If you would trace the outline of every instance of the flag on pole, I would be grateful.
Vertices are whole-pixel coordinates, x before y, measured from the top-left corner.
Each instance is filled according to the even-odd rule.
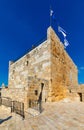
[[[66,32],[62,27],[58,26],[58,32],[61,32],[65,39],[66,35]]]
[[[65,49],[69,44],[69,43],[67,39],[65,37],[64,42]]]
[[[66,36],[66,32],[62,27],[58,26],[58,32],[61,32],[64,38],[64,47],[66,48],[69,44],[68,40],[66,38],[67,34]]]
[[[50,9],[50,16],[52,16],[54,11]]]

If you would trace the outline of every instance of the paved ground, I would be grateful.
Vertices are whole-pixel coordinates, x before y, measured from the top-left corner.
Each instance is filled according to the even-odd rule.
[[[0,106],[0,130],[84,130],[84,103],[80,102],[67,102],[69,103],[63,102],[59,102],[57,103],[46,103],[46,104],[43,111],[40,115],[35,117],[31,116],[27,116],[25,120],[22,120],[22,119],[19,115],[15,114],[11,114],[10,111],[10,109],[6,109],[2,106],[1,108]]]

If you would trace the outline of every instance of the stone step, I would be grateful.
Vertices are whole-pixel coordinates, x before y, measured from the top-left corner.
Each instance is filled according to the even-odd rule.
[[[41,113],[40,112],[34,109],[30,108],[28,108],[27,112],[33,116],[37,116]]]

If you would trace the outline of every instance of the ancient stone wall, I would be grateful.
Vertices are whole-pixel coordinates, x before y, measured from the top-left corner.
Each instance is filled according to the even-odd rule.
[[[18,101],[24,103],[24,106],[26,110],[28,108],[27,99],[27,91],[23,88],[18,89],[20,88],[2,88],[1,93],[2,99],[3,97],[12,99],[12,101]]]
[[[8,96],[12,98],[13,99],[19,100],[20,101],[24,101],[24,99],[27,105],[28,103],[28,99],[31,98],[31,96],[29,95],[28,95],[30,90],[31,93],[35,93],[34,92],[35,90],[39,90],[40,87],[41,89],[41,83],[44,83],[45,88],[46,88],[46,84],[45,80],[46,81],[48,82],[47,91],[45,90],[47,89],[44,89],[43,92],[43,98],[44,96],[43,100],[45,100],[45,99],[44,95],[48,95],[48,89],[50,85],[50,83],[49,83],[51,78],[50,75],[51,77],[50,73],[51,69],[50,68],[51,64],[50,57],[50,44],[46,41],[34,49],[18,60],[14,62],[10,62],[9,67],[9,85],[8,85],[9,87]],[[35,95],[33,94],[32,94],[32,99],[35,99]],[[30,77],[32,77],[31,82],[30,84],[29,76]],[[39,92],[38,95],[39,97]],[[40,82],[39,80],[40,78]],[[26,99],[25,97],[26,95]],[[26,93],[28,94],[25,94]]]
[[[73,93],[77,93],[79,97],[79,100],[83,102],[84,102],[84,84],[80,84],[77,88],[72,88],[71,91]]]
[[[10,89],[12,88],[4,88],[1,90],[2,96],[3,97],[7,97],[13,99],[11,100],[16,100],[22,102],[24,102],[24,97],[25,93],[24,89],[22,89],[16,88],[18,89],[14,88]]]
[[[51,27],[49,27],[47,33],[47,40],[31,51],[18,60],[14,62],[10,62],[9,69],[9,83],[7,92],[5,92],[7,96],[18,101],[21,101],[25,103],[25,109],[27,109],[28,105],[29,99],[36,100],[38,100],[42,89],[42,100],[45,101],[45,100],[52,101],[57,101],[66,97],[69,93],[69,91],[70,89],[78,86],[77,75],[77,68],[65,50],[63,45]],[[3,97],[4,95],[4,91],[3,93],[4,89],[2,92]],[[44,86],[44,89],[41,87]]]
[[[68,89],[70,89],[72,87],[78,86],[77,75],[77,68],[71,59],[68,55],[66,51],[65,52],[63,44],[60,41],[58,37],[57,37],[55,33],[52,29],[53,28],[49,28],[48,30],[49,34],[48,39],[50,40],[51,46],[51,78],[52,76],[51,83],[52,81],[51,86],[51,92],[49,96],[49,100],[52,101],[57,101],[61,99],[66,97],[67,95]]]
[[[44,76],[46,80],[49,80],[50,78],[50,70],[51,72],[50,67],[51,62],[50,59],[50,45],[46,40],[45,42],[38,46],[38,47],[31,51],[23,57],[10,65],[9,70],[9,87],[18,88],[23,88],[28,86],[28,76],[37,76],[37,78],[41,78],[44,79]]]
[[[28,83],[30,87],[29,87],[29,89],[28,89],[28,97],[29,99],[39,100],[39,96],[40,96],[41,90],[42,89],[42,85],[43,85],[43,90],[42,90],[42,101],[44,101],[47,100],[47,97],[48,97],[48,87],[49,87],[49,81],[44,79],[40,79],[41,78],[31,77],[30,76],[28,77]],[[37,94],[35,94],[35,91]],[[37,92],[36,91],[37,91]]]
[[[28,82],[28,72],[27,57],[25,56],[23,57],[17,61],[13,63],[9,66],[9,86],[8,84],[9,88],[23,88],[27,86]]]

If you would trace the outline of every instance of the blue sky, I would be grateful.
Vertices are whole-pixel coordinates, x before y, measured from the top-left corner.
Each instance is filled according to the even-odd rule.
[[[79,73],[79,83],[84,83],[84,0],[35,0],[8,0],[0,0],[0,85],[4,82],[7,86],[8,82],[8,64],[9,60],[15,60],[19,58],[25,54],[28,50],[32,48],[32,45],[34,45],[42,39],[46,37],[46,31],[50,24],[49,19],[49,13],[50,5],[51,5],[55,15],[55,21],[52,20],[52,25],[56,32],[59,37],[63,40],[62,36],[57,30],[57,26],[59,25],[65,29],[67,33],[67,38],[70,44],[66,49],[69,54],[75,63],[78,67]]]

